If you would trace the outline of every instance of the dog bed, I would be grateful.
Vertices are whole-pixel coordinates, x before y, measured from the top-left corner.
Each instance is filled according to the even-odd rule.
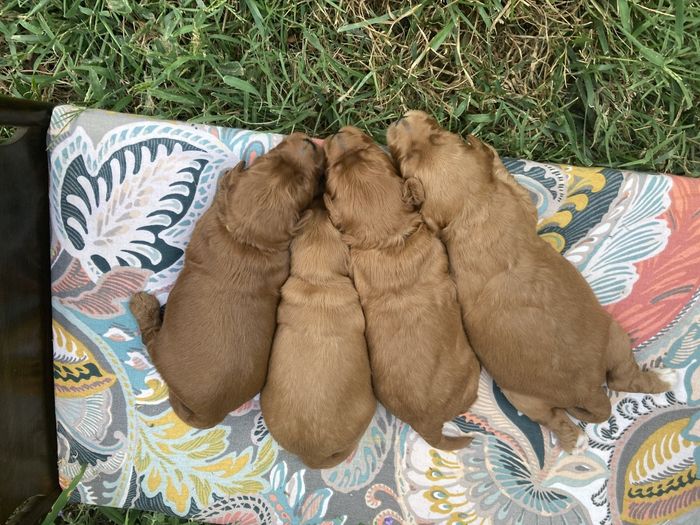
[[[179,421],[168,404],[167,389],[149,359],[127,305],[132,293],[144,289],[156,294],[163,304],[182,266],[184,250],[196,221],[210,204],[219,175],[242,159],[249,162],[280,142],[280,135],[165,121],[59,105],[54,111],[49,131],[53,334],[59,482],[64,487],[87,465],[71,500],[91,504],[151,510],[213,523],[268,524],[392,523],[517,524],[700,523],[700,482],[696,479],[700,457],[700,180],[608,169],[561,166],[506,158],[506,166],[530,193],[539,211],[539,234],[579,268],[607,309],[633,337],[636,358],[644,367],[676,368],[679,380],[673,392],[657,395],[632,395],[610,392],[613,414],[604,424],[584,426],[590,446],[581,456],[561,452],[550,433],[516,411],[484,372],[473,411],[454,420],[453,429],[477,435],[470,447],[455,453],[433,450],[408,427],[380,407],[354,456],[330,470],[311,471],[275,443],[265,427],[256,398],[245,404],[214,429],[196,430]]]

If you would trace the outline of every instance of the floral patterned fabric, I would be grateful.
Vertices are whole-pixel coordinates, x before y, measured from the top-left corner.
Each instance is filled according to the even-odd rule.
[[[454,453],[433,450],[404,424],[379,408],[355,455],[334,469],[311,471],[275,443],[265,427],[256,398],[245,404],[214,429],[196,430],[179,421],[168,404],[167,389],[148,358],[126,303],[133,292],[146,289],[165,301],[183,262],[183,252],[196,220],[210,204],[219,175],[242,159],[249,161],[279,143],[279,135],[153,120],[65,106],[56,108],[49,133],[54,361],[60,484],[66,486],[85,463],[88,468],[72,499],[94,504],[154,510],[214,523],[265,524],[406,524],[413,523],[516,524],[700,523],[700,447],[700,180],[620,171],[541,164],[507,159],[506,166],[531,193],[540,216],[539,234],[580,269],[602,302],[633,336],[636,358],[643,366],[676,368],[680,380],[674,392],[658,395],[630,395],[610,392],[614,412],[606,423],[584,427],[590,446],[583,455],[563,454],[549,432],[517,412],[485,373],[481,377],[479,399],[471,412],[453,420],[458,429],[478,434],[471,447]]]

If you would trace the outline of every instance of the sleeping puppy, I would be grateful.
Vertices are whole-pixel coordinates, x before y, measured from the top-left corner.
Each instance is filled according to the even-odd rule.
[[[132,297],[130,307],[139,324],[143,340],[154,364],[169,388],[171,404],[177,415],[191,427],[208,428],[222,421],[226,415],[257,394],[265,382],[269,354],[276,323],[276,312],[281,287],[289,273],[289,245],[293,231],[302,211],[311,203],[325,162],[323,151],[304,135],[294,133],[268,153],[258,158],[246,170],[240,164],[222,177],[212,206],[199,219],[185,253],[184,267],[170,294],[166,312],[161,326],[158,300],[143,291]]]
[[[448,261],[444,246],[426,227],[404,193],[403,183],[389,157],[368,137],[355,128],[347,127],[324,143],[328,165],[325,200],[332,222],[340,229],[349,245],[354,282],[364,311],[374,390],[377,397],[392,413],[409,424],[433,447],[447,450],[465,447],[471,440],[469,436],[449,437],[442,434],[443,424],[466,411],[476,399],[480,367],[464,333],[454,284],[448,274]]]
[[[482,364],[517,409],[556,433],[564,450],[569,451],[586,445],[585,436],[566,415],[565,410],[584,421],[601,422],[610,417],[610,400],[601,386],[607,380],[609,388],[631,392],[660,393],[670,389],[673,371],[642,372],[634,359],[628,336],[601,306],[590,287],[575,267],[538,236],[536,230],[537,213],[527,193],[508,172],[493,149],[471,136],[464,143],[459,137],[440,128],[434,119],[421,112],[411,111],[389,128],[387,135],[389,146],[409,187],[414,188],[423,202],[422,215],[441,236],[447,248],[451,269],[455,277],[468,336]]]
[[[266,384],[261,393],[261,407],[265,421],[272,435],[285,449],[298,455],[310,468],[329,468],[346,459],[356,448],[376,409],[376,401],[372,389],[370,367],[365,338],[365,322],[357,293],[349,277],[349,252],[338,231],[331,223],[319,199],[303,219],[299,235],[291,243],[291,275],[282,288],[282,297],[277,315],[278,326],[275,334]]]

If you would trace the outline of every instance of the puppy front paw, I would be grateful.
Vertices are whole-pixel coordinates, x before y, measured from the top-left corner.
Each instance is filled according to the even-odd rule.
[[[138,320],[146,319],[153,316],[155,312],[159,312],[160,308],[160,304],[156,297],[144,291],[136,293],[132,296],[129,305],[131,311],[135,318]]]
[[[404,181],[402,195],[404,202],[405,202],[414,206],[421,206],[425,199],[424,187],[419,179],[415,177],[409,177]]]
[[[560,447],[566,452],[572,454],[579,454],[584,452],[588,446],[588,440],[586,434],[578,427],[572,424],[561,427],[556,430],[555,434],[559,442]]]

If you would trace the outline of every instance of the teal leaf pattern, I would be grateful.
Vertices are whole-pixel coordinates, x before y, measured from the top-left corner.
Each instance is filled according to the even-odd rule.
[[[589,232],[586,238],[567,252],[567,258],[576,264],[603,305],[614,303],[628,296],[638,278],[635,263],[656,255],[665,248],[670,230],[665,220],[657,217],[670,206],[669,192],[671,188],[671,178],[646,175],[626,176],[618,197],[608,211]]]
[[[328,486],[340,492],[352,492],[368,485],[382,468],[391,447],[395,423],[394,417],[379,404],[377,411],[354,453],[347,459],[338,465],[330,469],[322,470],[322,478]]]
[[[302,469],[294,473],[288,478],[288,468],[286,462],[282,461],[272,469],[270,477],[271,490],[266,497],[278,512],[277,516],[285,525],[318,524],[335,524],[339,525],[345,522],[346,516],[329,519],[325,519],[326,514],[333,491],[327,488],[321,488],[307,495],[304,479],[307,471]]]

